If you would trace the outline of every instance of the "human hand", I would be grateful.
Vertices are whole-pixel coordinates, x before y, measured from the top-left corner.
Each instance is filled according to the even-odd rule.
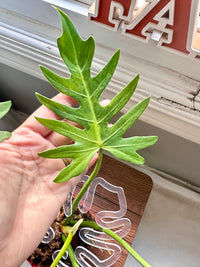
[[[43,106],[35,112],[18,128],[14,131],[9,139],[0,143],[0,266],[9,267],[15,267],[20,265],[32,252],[39,244],[51,224],[56,217],[60,208],[65,201],[68,195],[76,183],[79,181],[80,177],[76,177],[64,183],[60,184],[53,183],[54,179],[60,171],[65,165],[61,159],[48,159],[37,156],[39,152],[62,145],[71,143],[71,140],[48,129],[35,120],[33,116],[55,119],[61,119],[54,113]],[[59,94],[54,99],[55,101],[73,106],[77,103],[75,100],[65,95]],[[96,160],[94,158],[90,165]]]

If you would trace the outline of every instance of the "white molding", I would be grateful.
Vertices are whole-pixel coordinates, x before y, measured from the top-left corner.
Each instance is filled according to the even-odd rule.
[[[114,30],[116,31],[118,28],[122,20],[123,21],[129,22],[131,20],[133,12],[135,5],[136,0],[133,0],[130,5],[129,11],[127,16],[124,15],[124,6],[121,4],[117,2],[113,1],[111,2],[109,16],[108,20],[115,25]],[[115,10],[118,10],[118,17],[117,19],[115,18],[116,12]],[[96,10],[94,15],[95,16],[97,16],[97,10]],[[91,12],[90,15],[91,16],[92,16]],[[96,4],[97,6],[97,3]]]
[[[86,4],[74,1],[68,0],[41,0],[43,1],[53,5],[58,6],[61,8],[63,8],[77,13],[84,16],[88,16],[88,11],[89,7],[88,4]]]
[[[149,95],[153,96],[148,108],[141,117],[141,120],[194,142],[200,144],[200,112],[192,110],[194,104],[191,99],[199,89],[199,81],[185,76],[179,73],[138,58],[122,52],[119,65],[113,78],[102,98],[111,98],[118,92],[138,73],[140,73],[140,81],[137,89],[134,95],[124,110],[126,110]],[[47,38],[51,34],[51,30],[55,34],[56,30],[48,25],[40,23],[38,27],[48,34],[46,38],[32,33],[10,25],[6,23],[1,23],[0,28],[0,45],[1,63],[5,64],[41,79],[44,79],[41,73],[38,65],[42,64],[62,75],[66,75],[66,69],[60,58],[55,42],[52,37]],[[97,44],[95,56],[92,68],[92,75],[96,74],[106,63],[113,52],[111,48]],[[29,21],[30,25],[35,22]],[[23,21],[24,17],[19,18]]]
[[[135,27],[151,10],[157,5],[160,0],[155,0],[153,1],[146,1],[149,2],[149,3],[143,11],[144,12],[142,12],[128,24],[124,25],[122,32],[123,34],[127,34],[126,31],[131,29]]]

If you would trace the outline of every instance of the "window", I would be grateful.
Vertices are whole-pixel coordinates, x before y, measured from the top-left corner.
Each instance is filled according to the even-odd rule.
[[[200,12],[197,12],[197,14],[198,14],[194,24],[194,30],[192,42],[192,49],[197,52],[200,52]]]
[[[112,23],[109,27],[94,20],[88,22],[88,10],[94,1],[90,0],[2,0],[0,4],[0,41],[1,63],[30,74],[39,78],[44,79],[38,67],[41,63],[62,75],[66,75],[66,68],[60,59],[56,44],[56,39],[60,34],[60,23],[57,13],[49,4],[60,6],[69,15],[84,39],[93,34],[96,41],[96,48],[94,60],[92,67],[92,74],[98,73],[117,49],[121,49],[120,61],[114,78],[109,85],[104,97],[111,98],[129,82],[135,74],[140,73],[140,81],[134,97],[130,102],[127,109],[148,95],[152,96],[150,106],[141,119],[153,125],[195,142],[199,142],[200,109],[199,100],[200,61],[199,54],[199,25],[196,19],[198,0],[169,0],[168,5],[164,6],[155,14],[151,13],[157,3],[161,4],[168,1],[151,0],[153,1],[138,0],[132,11],[130,18],[126,20],[126,16],[122,13],[122,8],[118,5],[118,15],[112,14],[111,19],[120,20],[119,27],[114,28]],[[174,33],[173,25],[168,24],[173,22],[172,18],[177,10],[174,6],[175,1],[180,1],[185,3],[180,7],[184,7],[181,19],[184,19],[186,12],[189,23],[189,35],[185,34],[185,40],[189,39],[186,51],[177,50],[172,47],[170,40]],[[134,22],[144,28],[143,32],[136,32]],[[145,21],[147,15],[154,18],[149,21]],[[114,9],[116,2],[112,1]],[[191,12],[189,7],[191,1]],[[111,4],[111,0],[107,0]],[[182,38],[177,38],[182,41]]]

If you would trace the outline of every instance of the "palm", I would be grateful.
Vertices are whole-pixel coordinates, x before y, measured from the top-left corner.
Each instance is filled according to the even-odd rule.
[[[54,148],[55,146],[71,141],[57,135],[35,121],[31,116],[23,125],[13,132],[12,136],[9,140],[5,141],[0,144],[0,169],[1,173],[0,180],[1,185],[0,198],[2,200],[0,204],[1,215],[0,222],[1,226],[0,239],[0,266],[18,266],[25,259],[26,259],[41,240],[49,226],[55,217],[70,191],[75,178],[66,183],[60,184],[51,183],[63,167],[65,166],[63,161],[59,159],[54,160],[46,159],[39,157],[37,153],[44,150]],[[54,114],[42,107],[37,111],[36,115],[55,118]],[[14,255],[11,257],[15,258],[15,264],[8,263],[13,261],[9,255]],[[59,95],[56,100],[63,101]],[[68,97],[68,101],[72,101]],[[13,240],[18,241],[14,243]]]

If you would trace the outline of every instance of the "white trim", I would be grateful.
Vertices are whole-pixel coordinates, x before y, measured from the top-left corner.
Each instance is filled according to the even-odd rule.
[[[109,19],[108,19],[111,23],[115,24],[115,31],[117,30],[122,20],[123,21],[129,22],[131,20],[133,12],[135,5],[136,0],[133,0],[131,3],[130,8],[128,14],[128,16],[124,16],[124,6],[117,2],[113,1],[111,2],[109,15]],[[119,14],[117,20],[115,17],[116,10],[118,10]]]
[[[133,21],[125,25],[124,26],[123,30],[122,31],[123,34],[127,34],[126,31],[129,30],[133,29],[150,11],[157,5],[160,0],[155,0],[153,1],[146,1],[150,3],[145,7],[145,8],[137,17],[133,19]]]
[[[199,81],[185,76],[163,67],[157,65],[145,60],[142,60],[134,55],[130,58],[129,54],[122,53],[117,71],[102,98],[112,98],[118,92],[138,73],[140,73],[140,81],[137,89],[133,97],[124,110],[125,111],[146,97],[150,94],[152,97],[151,102],[148,108],[141,117],[141,120],[170,132],[194,142],[200,144],[200,112],[192,110],[194,104],[191,99],[199,89]],[[66,75],[66,68],[60,58],[56,46],[56,42],[51,38],[45,38],[5,23],[1,23],[0,32],[1,37],[0,42],[1,63],[3,63],[44,80],[38,65],[42,64],[62,75]],[[114,51],[106,46],[97,43],[95,56],[92,68],[92,74],[96,74],[106,63]],[[41,23],[37,26],[50,37],[51,31],[55,35],[56,29],[50,26]],[[21,17],[17,19],[22,23],[25,18]],[[35,23],[30,20],[23,23]]]
[[[122,14],[124,13],[124,9],[123,5],[122,5],[119,3],[112,1],[110,7],[110,9],[108,21],[114,24],[115,25],[114,27],[114,31],[118,31],[117,30],[121,22],[122,17],[125,17]],[[116,14],[115,10],[117,9],[119,14],[118,15],[119,17],[117,19],[115,18]]]
[[[161,47],[163,43],[168,43],[169,45],[172,41],[173,37],[173,30],[169,29],[167,29],[166,25],[173,25],[174,21],[174,16],[175,0],[171,0],[160,12],[155,15],[153,19],[159,22],[157,24],[150,22],[142,29],[142,35],[146,36],[146,42],[148,43],[151,39],[157,42],[156,46]],[[163,18],[163,16],[168,10],[169,12],[169,18]],[[163,33],[167,34],[167,36],[163,37]]]
[[[88,12],[89,6],[86,4],[81,3],[79,2],[67,0],[68,1],[64,0],[41,0],[43,1],[53,5],[58,6],[61,8],[68,9],[68,10],[73,11],[79,14],[84,16],[88,16]]]
[[[154,16],[154,20],[156,20],[160,22],[162,19],[164,22],[165,27],[167,25],[165,24],[173,25],[174,23],[174,14],[175,4],[175,0],[171,0],[161,11]],[[163,16],[168,10],[169,12],[169,18],[163,18]]]

